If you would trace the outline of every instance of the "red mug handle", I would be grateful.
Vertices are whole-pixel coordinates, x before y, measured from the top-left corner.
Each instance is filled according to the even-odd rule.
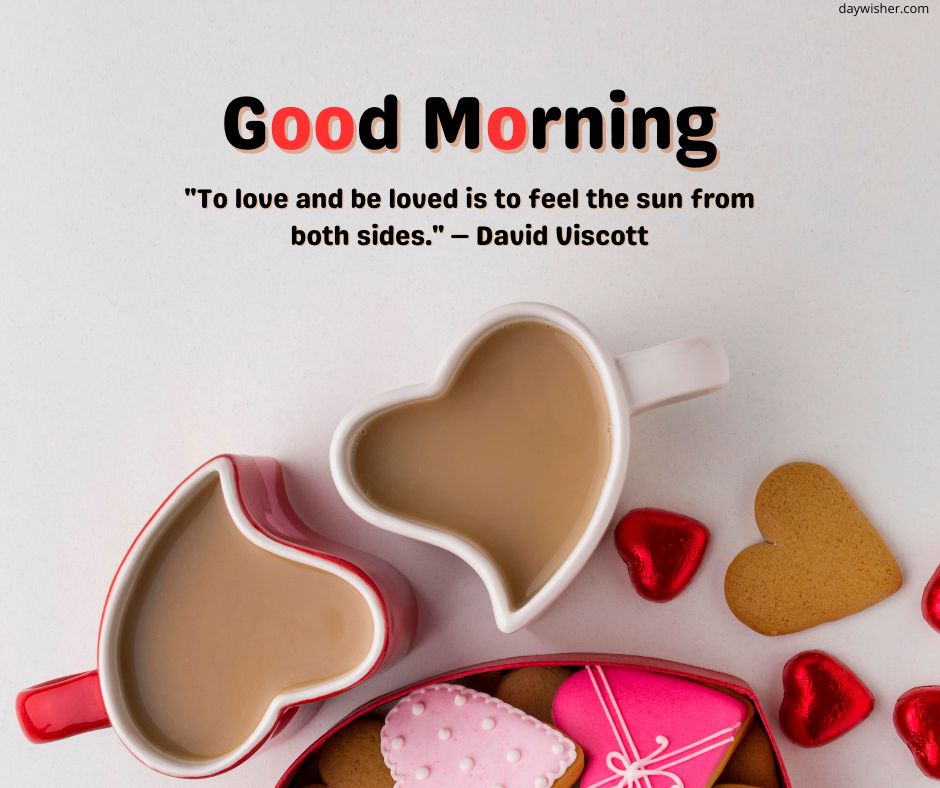
[[[16,698],[16,712],[21,728],[28,739],[37,743],[49,742],[94,730],[110,726],[102,695],[97,671],[93,670],[49,681],[21,691]]]

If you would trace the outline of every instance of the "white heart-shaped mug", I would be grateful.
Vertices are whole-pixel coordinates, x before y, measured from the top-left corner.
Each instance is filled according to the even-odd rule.
[[[691,337],[614,357],[590,330],[569,313],[547,304],[519,303],[502,306],[486,314],[449,349],[432,381],[388,392],[347,414],[334,432],[331,448],[331,470],[337,489],[348,506],[362,518],[380,528],[443,548],[464,559],[482,579],[489,595],[498,628],[507,633],[518,630],[542,613],[563,591],[587,562],[609,525],[621,493],[628,464],[631,415],[715,391],[729,382],[729,363],[721,343],[710,337]],[[357,440],[366,426],[382,412],[410,402],[433,399],[445,393],[466,358],[484,337],[507,324],[528,321],[547,323],[576,339],[593,363],[605,393],[610,421],[610,462],[593,514],[574,547],[545,583],[522,604],[514,607],[504,577],[488,556],[473,541],[433,525],[411,520],[377,507],[362,491],[354,478],[353,458]]]

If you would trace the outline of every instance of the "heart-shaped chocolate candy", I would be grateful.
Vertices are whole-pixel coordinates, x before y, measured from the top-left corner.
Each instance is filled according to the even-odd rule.
[[[874,696],[856,674],[840,661],[822,651],[807,651],[796,655],[786,663],[783,673],[784,694],[779,713],[782,728],[791,740],[804,747],[817,747],[828,743],[850,731],[868,717],[874,706]]]
[[[940,632],[940,567],[938,567],[925,588],[922,598],[922,615],[929,625],[936,630]]]
[[[665,602],[675,598],[691,581],[701,562],[709,540],[709,531],[704,524],[688,516],[666,510],[653,508],[642,508],[630,511],[618,524],[615,534],[615,541],[619,554],[629,568],[631,580],[638,593],[650,601]]]
[[[925,775],[934,779],[940,779],[940,686],[922,686],[908,691],[898,699],[894,712],[894,724],[899,735],[909,748],[917,765]]]

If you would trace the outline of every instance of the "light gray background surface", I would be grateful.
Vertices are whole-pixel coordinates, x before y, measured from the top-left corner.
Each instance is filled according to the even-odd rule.
[[[940,558],[940,342],[938,253],[937,6],[929,16],[846,17],[835,0],[791,2],[482,3],[472,12],[410,3],[354,9],[312,4],[171,3],[145,8],[123,2],[6,4],[0,10],[0,80],[2,84],[0,235],[0,509],[3,513],[0,748],[7,785],[160,786],[170,781],[141,767],[107,730],[40,748],[26,743],[13,720],[13,694],[25,685],[93,666],[98,615],[112,574],[135,532],[172,487],[200,462],[221,451],[270,454],[286,462],[290,493],[303,515],[325,533],[385,556],[412,576],[424,612],[419,642],[409,657],[215,782],[221,786],[269,786],[301,750],[341,714],[375,694],[447,668],[506,655],[588,649],[651,655],[721,669],[749,680],[775,715],[784,660],[804,648],[826,648],[855,667],[877,696],[876,713],[851,735],[817,752],[781,744],[797,787],[927,785],[890,725],[894,698],[916,684],[940,683],[940,638],[919,618],[920,593]],[[348,408],[374,393],[428,377],[450,341],[494,305],[520,299],[546,300],[575,312],[618,352],[702,331],[723,338],[733,363],[733,385],[717,395],[644,415],[635,421],[632,463],[620,510],[652,504],[688,512],[712,526],[713,544],[691,588],[671,604],[656,607],[637,598],[608,535],[582,575],[543,619],[511,637],[495,630],[481,582],[454,556],[373,529],[345,510],[328,477],[327,450],[333,427]],[[291,249],[290,223],[313,225],[318,216],[202,212],[182,194],[186,186],[294,191],[343,187],[441,189],[469,184],[481,189],[581,188],[754,191],[760,207],[752,212],[657,212],[569,216],[585,224],[647,224],[653,245],[646,249],[479,249],[469,242],[440,242],[426,249]],[[768,470],[793,458],[825,462],[842,477],[895,550],[907,577],[901,593],[863,614],[788,638],[766,639],[739,625],[724,604],[721,578],[730,559],[758,536],[750,513],[754,491]],[[720,166],[707,174],[683,171],[670,154],[526,152],[516,155],[425,150],[422,128],[424,97],[477,95],[486,106],[608,105],[607,92],[619,86],[637,106],[712,103],[719,108]],[[399,154],[238,154],[223,139],[222,111],[237,94],[257,94],[272,108],[294,103],[313,110],[334,102],[359,110],[397,92],[404,105]],[[428,226],[432,214],[381,212],[340,220]],[[478,217],[493,223],[564,220],[564,215],[519,211]],[[443,219],[456,230],[473,228],[475,218],[462,212]]]

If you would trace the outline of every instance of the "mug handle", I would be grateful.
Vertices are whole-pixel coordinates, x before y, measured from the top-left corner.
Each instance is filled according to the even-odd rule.
[[[98,672],[93,670],[45,682],[23,690],[16,697],[17,718],[24,733],[29,740],[36,743],[50,742],[94,730],[111,726],[103,701]]]
[[[726,385],[730,378],[729,362],[723,346],[716,338],[701,336],[682,339],[618,356],[615,361],[623,376],[630,413],[635,415],[659,406],[677,402],[712,392]]]

